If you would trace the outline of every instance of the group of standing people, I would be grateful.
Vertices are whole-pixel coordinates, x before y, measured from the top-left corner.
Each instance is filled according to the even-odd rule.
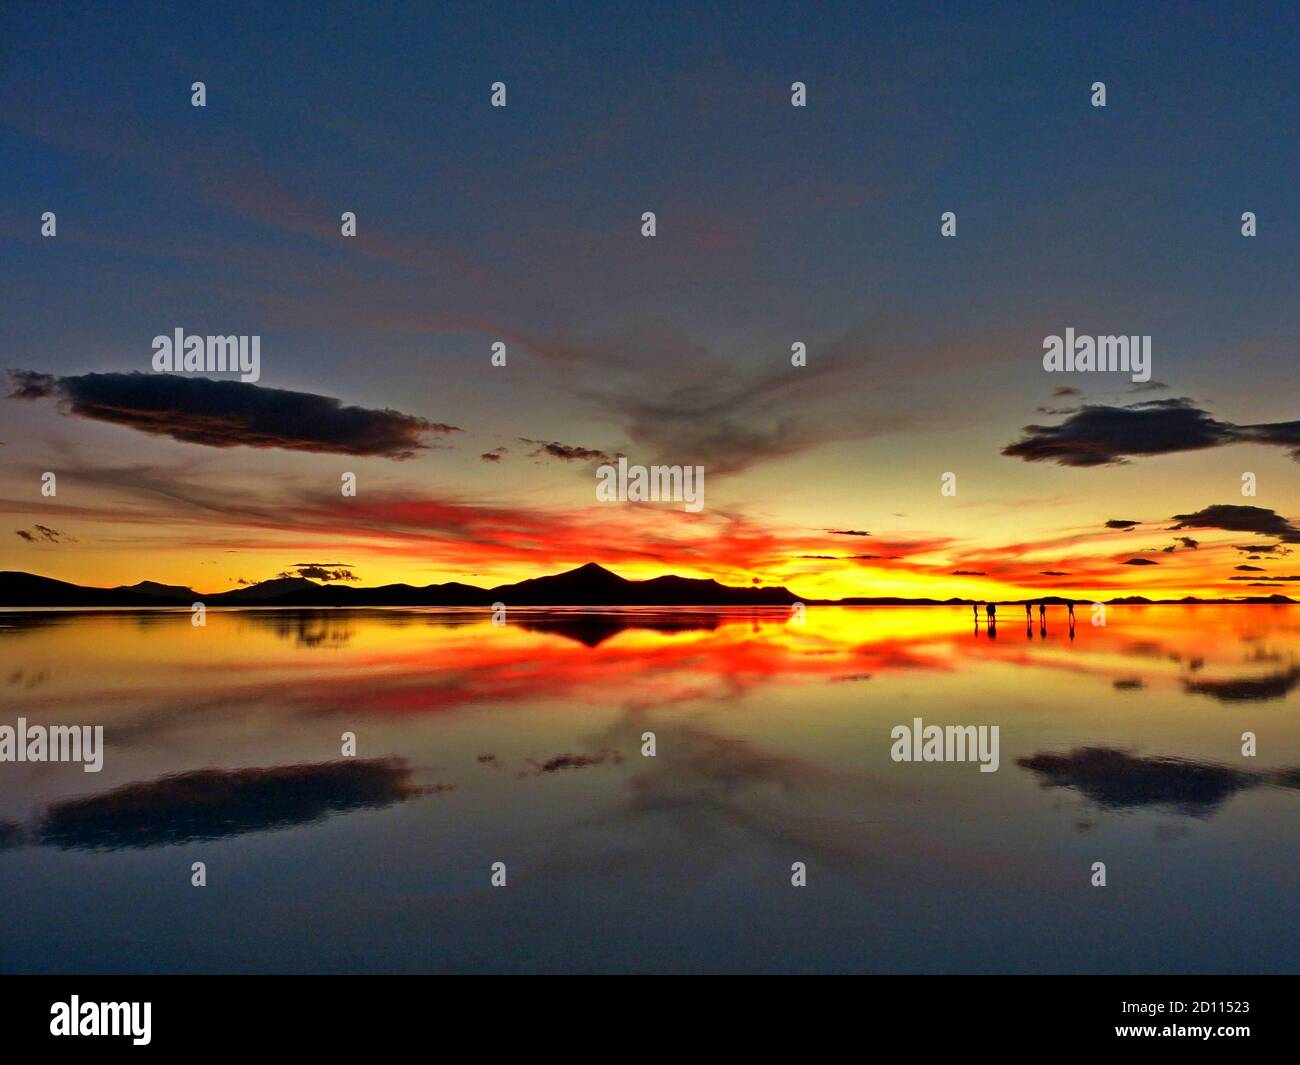
[[[991,624],[996,624],[997,603],[990,602],[985,604],[987,620]],[[1038,607],[1040,622],[1045,624],[1046,616],[1046,602],[1039,602]],[[1025,610],[1027,623],[1032,625],[1032,606],[1031,602],[1025,602]],[[1067,604],[1069,622],[1073,624],[1075,616],[1073,601]],[[979,603],[972,603],[972,607],[974,620],[978,623],[979,617]]]

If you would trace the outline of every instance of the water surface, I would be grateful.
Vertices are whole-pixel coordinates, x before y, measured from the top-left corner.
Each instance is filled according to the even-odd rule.
[[[494,971],[1295,972],[1300,966],[1296,896],[1300,881],[1300,607],[1112,607],[1100,628],[1083,608],[1072,636],[1062,616],[1003,619],[994,637],[963,608],[812,608],[801,626],[780,610],[515,610],[501,627],[483,610],[210,610],[201,629],[182,611],[0,612],[0,723],[103,724],[107,753],[97,775],[68,764],[0,763],[0,969],[11,972],[449,972]],[[1001,767],[892,761],[890,730],[917,717],[929,724],[999,725]],[[808,887],[791,886],[791,863],[806,863]],[[492,863],[506,863],[507,886],[489,886]],[[206,863],[208,886],[190,886],[194,861]],[[1107,887],[1091,886],[1093,862],[1106,862]],[[1242,757],[1244,731],[1257,734],[1258,756]],[[356,734],[356,757],[341,757],[342,735]],[[645,733],[654,733],[656,757],[642,756]]]

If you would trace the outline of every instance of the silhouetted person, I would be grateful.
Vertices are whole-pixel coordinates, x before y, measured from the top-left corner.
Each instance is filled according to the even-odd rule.
[[[1046,607],[1045,603],[1040,602],[1038,607],[1039,611],[1040,621],[1045,621]]]
[[[973,617],[977,625],[979,618],[979,614],[978,603],[973,602],[972,605]]]
[[[1074,602],[1067,603],[1068,617],[1071,625],[1073,625],[1075,618]]]
[[[990,623],[996,623],[996,604],[992,603],[989,603],[986,608],[987,618]]]
[[[1032,608],[1030,603],[1026,602],[1025,605],[1025,609],[1027,621],[1031,621],[1032,617]]]

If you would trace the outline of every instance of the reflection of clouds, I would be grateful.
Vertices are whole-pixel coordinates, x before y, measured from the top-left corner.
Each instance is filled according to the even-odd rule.
[[[875,846],[860,826],[873,823],[870,810],[863,810],[862,778],[848,778],[803,758],[768,751],[743,738],[725,735],[691,724],[678,723],[660,733],[656,758],[630,758],[625,794],[607,814],[578,826],[572,838],[556,842],[551,861],[605,870],[618,861],[656,863],[665,852],[675,854],[678,873],[707,876],[730,855],[755,847],[780,857],[782,870],[799,858],[859,880]],[[643,714],[630,713],[606,733],[604,739],[635,748],[647,723]],[[896,800],[901,791],[867,782],[866,789]]]
[[[1204,679],[1198,680],[1187,680],[1183,682],[1185,691],[1190,694],[1203,694],[1225,702],[1250,701],[1262,701],[1284,698],[1300,683],[1300,666],[1294,666],[1288,670],[1259,677],[1230,678],[1221,680]]]
[[[129,784],[101,794],[54,803],[46,809],[36,830],[40,843],[57,847],[95,850],[169,845],[196,840],[210,840],[310,823],[335,813],[390,805],[444,787],[422,788],[411,783],[412,772],[403,758],[390,758],[237,770],[203,770]]]
[[[1300,770],[1285,770],[1269,773],[1239,770],[1217,764],[1164,757],[1140,757],[1112,748],[1079,748],[1067,754],[1042,753],[1017,760],[1017,764],[1038,774],[1044,787],[1074,788],[1100,807],[1120,810],[1163,805],[1190,816],[1207,818],[1235,793],[1267,784],[1289,788],[1300,788]]]

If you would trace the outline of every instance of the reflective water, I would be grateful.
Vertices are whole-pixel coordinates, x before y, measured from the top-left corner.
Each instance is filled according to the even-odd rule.
[[[183,612],[0,612],[0,725],[103,724],[106,750],[101,773],[68,764],[0,763],[0,970],[71,972],[628,971],[1298,971],[1300,877],[1300,607],[1113,607],[1100,627],[1083,608],[1072,637],[1060,607],[1040,625],[1005,616],[994,638],[962,608],[811,608],[802,626],[781,611],[517,610],[498,628],[484,610],[210,611],[201,629]],[[922,722],[999,726],[1000,767],[891,760],[892,728]],[[191,887],[192,863],[206,863],[207,887]],[[506,863],[506,887],[489,884],[494,862]],[[1259,754],[1244,758],[1242,733],[1255,733]],[[794,862],[806,865],[807,887],[791,886]],[[1093,887],[1093,862],[1105,862],[1107,886]],[[356,734],[356,757],[341,757],[344,733]]]

